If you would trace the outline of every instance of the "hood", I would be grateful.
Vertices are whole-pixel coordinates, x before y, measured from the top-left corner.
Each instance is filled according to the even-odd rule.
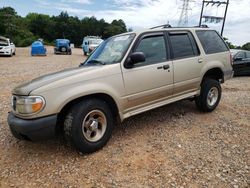
[[[22,84],[13,89],[12,93],[18,95],[28,95],[34,90],[48,84],[70,76],[75,75],[79,73],[84,73],[97,68],[99,66],[89,66],[91,67],[86,67],[78,68],[80,67],[69,69],[68,69],[58,72],[45,75],[34,79],[28,82]]]

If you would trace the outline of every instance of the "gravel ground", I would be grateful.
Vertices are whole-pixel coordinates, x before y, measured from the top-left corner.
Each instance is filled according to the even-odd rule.
[[[235,188],[250,187],[250,175],[249,171],[250,165],[250,77],[240,77],[234,78],[223,85],[223,93],[221,103],[213,113],[200,113],[196,108],[193,102],[187,101],[182,101],[159,108],[130,118],[116,127],[112,137],[106,147],[96,153],[88,155],[80,155],[71,148],[67,146],[63,140],[59,138],[47,141],[37,142],[21,141],[17,140],[11,135],[6,121],[7,113],[10,109],[10,95],[11,89],[20,83],[46,73],[57,71],[69,67],[74,67],[84,60],[81,49],[73,49],[73,56],[59,55],[52,55],[52,48],[48,49],[49,55],[45,57],[30,57],[28,48],[18,48],[16,56],[11,58],[5,57],[0,57],[0,96],[1,100],[0,105],[0,187],[180,187],[231,187]]]

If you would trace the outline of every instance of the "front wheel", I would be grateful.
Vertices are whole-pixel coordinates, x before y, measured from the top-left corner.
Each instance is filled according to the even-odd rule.
[[[67,141],[72,145],[79,151],[83,153],[91,153],[96,151],[106,145],[111,136],[114,125],[114,120],[113,115],[110,109],[108,104],[104,101],[97,99],[86,99],[75,105],[71,108],[66,116],[64,123],[64,135]]]
[[[201,91],[200,96],[196,97],[195,101],[198,108],[200,110],[204,112],[210,112],[214,110],[218,105],[220,101],[221,97],[221,88],[220,84],[217,80],[211,79],[207,79],[205,80],[204,80],[201,86]]]

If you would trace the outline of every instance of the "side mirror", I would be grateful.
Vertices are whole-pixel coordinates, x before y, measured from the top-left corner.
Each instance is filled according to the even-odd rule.
[[[125,61],[124,66],[126,68],[132,68],[134,64],[140,63],[141,62],[145,62],[146,59],[144,53],[142,52],[133,52],[127,60]]]
[[[242,61],[244,59],[241,57],[237,57],[233,59],[236,61]]]

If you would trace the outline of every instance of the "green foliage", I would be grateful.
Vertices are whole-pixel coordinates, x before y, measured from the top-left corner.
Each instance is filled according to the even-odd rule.
[[[250,52],[250,42],[247,43],[242,46],[242,49],[247,50],[249,50]]]
[[[234,45],[230,42],[229,42],[228,38],[224,37],[223,38],[229,47],[231,49],[235,49],[237,47]]]
[[[77,46],[81,46],[83,37],[89,35],[96,35],[101,37],[105,39],[111,36],[122,33],[127,31],[126,25],[123,20],[113,20],[111,24],[104,21],[104,19],[97,20],[95,17],[86,17],[80,20],[78,17],[69,16],[67,12],[62,12],[57,16],[51,16],[42,14],[34,13],[29,13],[26,17],[22,17],[18,16],[16,12],[13,8],[9,7],[0,8],[0,35],[11,38],[17,46],[29,46],[35,40],[39,38],[43,38],[46,44],[52,44],[56,38],[66,38],[68,39]]]

